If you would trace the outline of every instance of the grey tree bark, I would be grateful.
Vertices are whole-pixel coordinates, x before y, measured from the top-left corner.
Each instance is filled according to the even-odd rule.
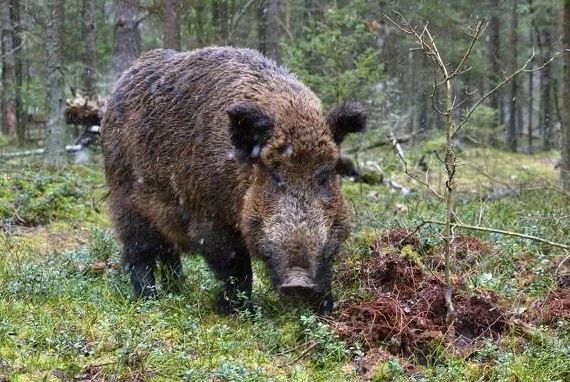
[[[490,7],[493,13],[490,19],[488,28],[489,28],[490,37],[488,47],[489,72],[490,76],[489,81],[489,86],[492,90],[500,81],[500,71],[501,67],[500,60],[501,60],[500,53],[500,30],[499,7],[499,0],[490,0]],[[489,96],[489,106],[497,111],[497,125],[502,122],[501,117],[502,114],[499,93],[495,92]]]
[[[561,156],[562,158],[560,169],[561,173],[561,185],[564,190],[570,191],[570,58],[568,52],[564,56],[564,84],[563,105],[562,138]],[[570,48],[570,0],[565,0],[564,5],[564,18],[563,22],[564,26],[564,44],[566,49]]]
[[[161,0],[161,8],[163,27],[163,44],[164,48],[173,49],[180,51],[181,49],[180,29],[179,16],[179,0]]]
[[[551,65],[546,65],[540,72],[540,82],[542,91],[541,98],[541,118],[542,148],[545,150],[551,150],[552,116],[553,111],[552,104],[552,76]],[[546,26],[542,34],[542,50],[541,48],[543,62],[547,61],[551,55],[553,39],[552,34]]]
[[[518,106],[517,100],[518,92],[518,79],[516,77],[511,80],[510,99],[510,108],[509,123],[507,129],[507,134],[506,139],[509,150],[515,152],[517,151],[517,134],[518,130],[517,128]],[[512,6],[511,29],[511,44],[512,64],[511,71],[514,72],[518,69],[518,27],[517,0],[513,0]]]
[[[276,0],[260,0],[258,6],[258,28],[259,50],[263,53],[276,61],[279,61],[281,57],[281,53],[279,45],[279,37],[281,28],[280,24],[280,11],[279,2]]]
[[[139,27],[138,11],[139,11],[139,0],[114,0],[114,25],[113,42],[112,61],[113,77],[116,81],[125,69],[126,70],[140,54],[141,46],[141,37]]]
[[[96,86],[96,21],[95,23],[96,15],[95,0],[83,0],[83,23],[84,55],[84,72],[83,76],[84,84],[84,93],[86,97],[93,99],[97,95]]]
[[[46,48],[47,70],[47,97],[46,101],[47,109],[47,147],[46,164],[56,167],[61,167],[65,159],[65,151],[64,138],[65,134],[63,106],[64,98],[63,46],[64,30],[64,0],[49,0],[47,3],[46,16]]]
[[[229,17],[228,2],[225,0],[214,0],[212,7],[212,16],[214,23],[217,27],[219,40],[219,44],[223,45],[230,44],[231,40],[229,33]]]
[[[22,96],[23,72],[23,55],[24,49],[22,37],[22,25],[20,0],[10,0],[10,14],[13,27],[14,56],[16,80],[16,105],[17,127],[17,136],[19,144],[23,144],[25,140],[26,118]]]
[[[2,131],[9,139],[15,139],[17,132],[17,105],[16,82],[16,67],[14,54],[16,47],[14,39],[14,29],[11,16],[11,3],[8,3],[8,6],[0,6],[0,12],[2,31],[1,35],[2,43],[2,88],[1,115]]]
[[[528,107],[528,130],[527,128],[528,151],[532,153],[533,147],[533,126],[534,104],[534,71],[529,71],[528,84],[528,92],[529,96]],[[529,16],[532,21],[534,17],[534,9],[532,0],[528,0],[529,10]],[[534,32],[532,28],[529,28],[529,45],[533,47],[534,39]],[[531,22],[531,26],[534,24]]]

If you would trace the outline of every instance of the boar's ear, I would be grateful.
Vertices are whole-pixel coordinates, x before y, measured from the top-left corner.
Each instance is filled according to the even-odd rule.
[[[271,117],[255,105],[245,102],[241,102],[233,105],[226,110],[229,117],[230,124],[229,129],[231,141],[235,148],[237,158],[242,161],[253,162],[259,158],[263,146],[267,141],[271,134],[273,126],[273,121]]]
[[[360,178],[361,175],[356,166],[354,162],[347,156],[341,155],[337,163],[336,167],[336,171],[338,175],[345,177],[351,177]]]
[[[364,130],[366,126],[366,115],[363,106],[357,102],[344,102],[331,110],[327,116],[327,123],[333,134],[334,139],[337,144],[341,143],[347,134],[355,132],[360,132]]]

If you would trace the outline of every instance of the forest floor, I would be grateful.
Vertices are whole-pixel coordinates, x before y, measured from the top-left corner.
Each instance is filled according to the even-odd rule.
[[[305,308],[281,300],[268,283],[262,264],[256,260],[253,298],[260,308],[256,312],[234,317],[219,316],[212,307],[218,285],[199,256],[186,256],[184,262],[187,278],[181,294],[165,295],[154,301],[130,301],[128,280],[119,267],[119,249],[106,213],[104,179],[98,154],[94,154],[89,165],[71,165],[57,172],[45,170],[28,157],[1,164],[0,173],[0,381],[333,381],[570,381],[570,262],[567,252],[548,245],[493,233],[459,230],[455,245],[457,256],[453,270],[457,318],[451,332],[446,329],[443,296],[441,227],[422,223],[426,220],[443,220],[444,205],[400,171],[396,156],[384,148],[358,157],[370,167],[382,167],[385,176],[415,190],[407,195],[381,184],[373,185],[344,181],[343,189],[354,215],[355,228],[337,260],[334,284],[338,304],[332,317],[320,318]],[[458,180],[459,219],[462,223],[525,233],[568,245],[570,234],[570,206],[568,196],[556,188],[558,152],[530,155],[506,153],[498,150],[468,147],[461,153]],[[429,178],[435,190],[444,186],[436,156],[428,155],[426,162],[433,172]],[[430,150],[428,145],[411,153],[410,164]]]

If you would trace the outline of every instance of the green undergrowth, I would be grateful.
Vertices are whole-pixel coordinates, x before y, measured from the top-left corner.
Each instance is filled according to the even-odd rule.
[[[128,380],[178,380],[198,381],[213,380],[230,381],[349,380],[354,379],[351,371],[342,367],[350,358],[351,351],[306,309],[283,305],[273,294],[263,280],[257,280],[254,298],[261,304],[257,312],[239,317],[220,316],[213,311],[212,306],[218,287],[200,257],[187,257],[183,263],[189,274],[181,295],[162,295],[157,301],[130,301],[128,280],[118,267],[118,250],[111,235],[105,231],[94,231],[88,245],[71,251],[49,253],[21,263],[16,258],[29,258],[25,247],[14,248],[12,256],[2,259],[0,278],[0,375],[11,376],[12,380],[68,380],[85,373],[96,373],[101,378],[115,376]],[[314,351],[301,357],[304,346],[314,346]]]
[[[97,163],[91,166],[71,165],[57,172],[34,165],[3,170],[0,176],[0,252],[0,380],[19,381],[119,380],[132,381],[360,381],[356,365],[366,350],[357,344],[343,343],[332,331],[327,320],[320,320],[306,308],[280,299],[269,285],[261,262],[254,262],[254,297],[258,310],[235,317],[219,316],[212,307],[219,287],[199,256],[186,256],[184,262],[187,278],[180,295],[162,295],[154,301],[130,301],[128,279],[119,267],[119,249],[106,216],[104,179]],[[486,226],[539,236],[555,242],[568,243],[570,209],[567,197],[547,185],[557,179],[552,163],[557,157],[556,152],[530,156],[467,147],[461,157],[485,169],[485,177],[462,166],[459,175],[459,220],[465,224]],[[570,374],[570,324],[562,320],[549,327],[531,323],[534,335],[528,337],[514,327],[498,340],[489,340],[475,352],[460,356],[444,348],[435,350],[427,365],[412,357],[393,357],[375,366],[372,381],[566,381]],[[442,220],[445,208],[441,202],[399,172],[397,159],[388,150],[362,160],[378,160],[387,176],[415,189],[409,196],[380,185],[355,184],[345,180],[343,189],[354,217],[354,230],[336,263],[335,290],[339,304],[368,298],[360,272],[370,255],[368,246],[388,231],[400,227],[416,228],[422,245],[417,251],[404,246],[400,254],[422,263],[430,256],[441,256],[440,226],[421,223],[425,220]],[[476,292],[496,294],[506,312],[523,316],[559,282],[560,263],[567,254],[544,244],[490,233],[457,231],[486,243],[488,250],[467,255],[456,262],[456,269],[466,288]],[[517,194],[494,200],[481,199],[477,194],[498,186],[516,188]]]
[[[82,166],[71,166],[63,170],[47,169],[34,164],[23,167],[12,168],[0,173],[0,220],[7,224],[26,226],[33,226],[46,225],[52,222],[61,221],[84,224],[89,223],[100,224],[104,218],[100,213],[105,193],[104,182],[101,172],[93,168]]]

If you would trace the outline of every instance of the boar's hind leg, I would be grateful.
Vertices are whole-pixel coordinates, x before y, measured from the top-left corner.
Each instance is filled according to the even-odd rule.
[[[121,215],[117,222],[117,229],[121,240],[123,244],[123,255],[122,262],[124,267],[129,273],[134,297],[152,298],[156,296],[156,289],[154,272],[157,258],[169,255],[174,253],[172,246],[166,242],[162,235],[155,229],[151,225],[146,219],[136,213],[128,212]]]
[[[209,266],[213,271],[217,279],[224,281],[224,288],[218,299],[218,306],[221,311],[226,314],[234,313],[237,311],[251,308],[252,275],[251,260],[248,251],[237,233],[230,233],[224,232],[218,234],[216,239],[209,243],[204,243],[209,245],[204,245],[201,252]]]

